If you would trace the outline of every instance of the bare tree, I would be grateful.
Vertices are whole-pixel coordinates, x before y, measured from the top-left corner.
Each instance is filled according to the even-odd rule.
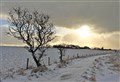
[[[63,56],[65,56],[66,49],[61,47],[56,48],[59,50],[59,54],[60,54],[59,58],[61,63],[63,62]]]
[[[45,51],[49,48],[45,47],[40,47],[39,49],[38,58],[38,62],[41,62],[42,57],[45,56],[46,56]]]
[[[46,49],[42,49],[44,45],[45,46],[49,42],[54,39],[54,28],[53,24],[52,24],[48,22],[49,20],[49,16],[42,13],[42,14],[40,13],[36,10],[32,12],[28,12],[30,11],[27,9],[23,9],[20,7],[15,7],[17,8],[12,8],[12,10],[10,10],[9,15],[10,16],[8,21],[12,25],[9,28],[9,34],[20,40],[22,40],[26,45],[27,43],[28,49],[28,50],[31,54],[32,52],[32,56],[37,66],[37,67],[41,66],[40,60],[43,56],[43,52],[44,53]],[[38,58],[37,59],[36,52],[38,50],[39,50],[41,54],[40,53]]]

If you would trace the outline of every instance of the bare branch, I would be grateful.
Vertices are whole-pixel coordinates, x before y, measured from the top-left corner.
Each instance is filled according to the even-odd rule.
[[[38,61],[37,58],[35,56],[35,52],[39,49],[40,52],[43,53],[44,53],[46,49],[42,50],[43,46],[47,44],[52,40],[54,39],[54,28],[53,24],[51,24],[47,21],[49,21],[49,16],[42,13],[41,15],[38,11],[35,11],[31,13],[27,10],[29,9],[22,9],[21,7],[17,7],[10,10],[9,15],[10,16],[9,20],[8,20],[11,25],[9,28],[9,33],[7,34],[9,34],[20,40],[21,40],[26,44],[27,44],[29,49],[28,51],[32,53],[33,59],[34,57],[35,62],[37,62],[37,66],[40,65],[38,62],[41,59],[42,55],[39,56]]]

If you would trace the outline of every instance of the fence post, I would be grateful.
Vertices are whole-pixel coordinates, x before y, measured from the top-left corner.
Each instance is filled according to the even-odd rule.
[[[28,69],[29,59],[30,58],[27,58],[27,62],[26,69]]]
[[[73,60],[75,56],[73,54]]]
[[[48,66],[50,66],[50,57],[48,57]]]
[[[78,52],[77,54],[77,58],[79,58]]]
[[[69,59],[69,54],[68,56],[68,61]]]

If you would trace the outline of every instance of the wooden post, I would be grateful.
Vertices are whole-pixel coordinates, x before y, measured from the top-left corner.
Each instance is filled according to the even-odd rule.
[[[48,57],[48,66],[50,66],[50,57]]]
[[[26,69],[28,69],[29,59],[30,58],[27,58],[27,62]]]
[[[79,58],[78,52],[77,54],[77,58]]]
[[[74,54],[73,57],[74,59]]]
[[[68,61],[69,59],[69,54],[68,56]]]

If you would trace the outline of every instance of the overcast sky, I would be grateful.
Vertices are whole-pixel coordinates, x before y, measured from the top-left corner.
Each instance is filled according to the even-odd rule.
[[[110,47],[119,48],[119,41],[120,35],[119,30],[120,32],[119,23],[119,0],[70,0],[49,0],[26,0],[22,1],[18,0],[4,0],[3,2],[2,0],[1,6],[0,6],[2,10],[1,12],[2,16],[0,20],[3,21],[4,24],[1,25],[1,27],[0,29],[2,30],[1,32],[4,32],[3,29],[1,29],[2,27],[3,28],[6,22],[5,22],[8,12],[11,7],[20,6],[23,8],[27,8],[32,11],[32,10],[37,9],[41,12],[50,15],[51,21],[55,26],[60,27],[58,28],[62,31],[64,28],[64,30],[66,33],[65,29],[76,29],[79,27],[76,25],[82,25],[86,24],[89,25],[93,25],[95,30],[97,30],[97,33],[98,35],[103,34],[109,35],[110,34],[114,34],[114,36],[112,35],[111,37],[113,41],[107,45],[111,45],[112,46],[105,46],[109,48]],[[69,33],[62,37],[62,38],[65,40],[67,41],[66,38],[64,38],[66,35],[70,35],[70,33]],[[10,43],[8,42],[12,40],[7,40],[6,38],[6,43]],[[0,36],[5,40],[5,39],[3,35]],[[74,35],[73,37],[78,37]],[[112,45],[110,44],[115,44],[114,46]],[[63,33],[62,32],[58,32],[61,33]],[[69,37],[70,36],[66,37],[69,38]],[[108,40],[108,38],[105,39]],[[3,40],[2,43],[4,43]],[[86,44],[88,43],[83,43]],[[7,37],[6,35],[5,37]]]

